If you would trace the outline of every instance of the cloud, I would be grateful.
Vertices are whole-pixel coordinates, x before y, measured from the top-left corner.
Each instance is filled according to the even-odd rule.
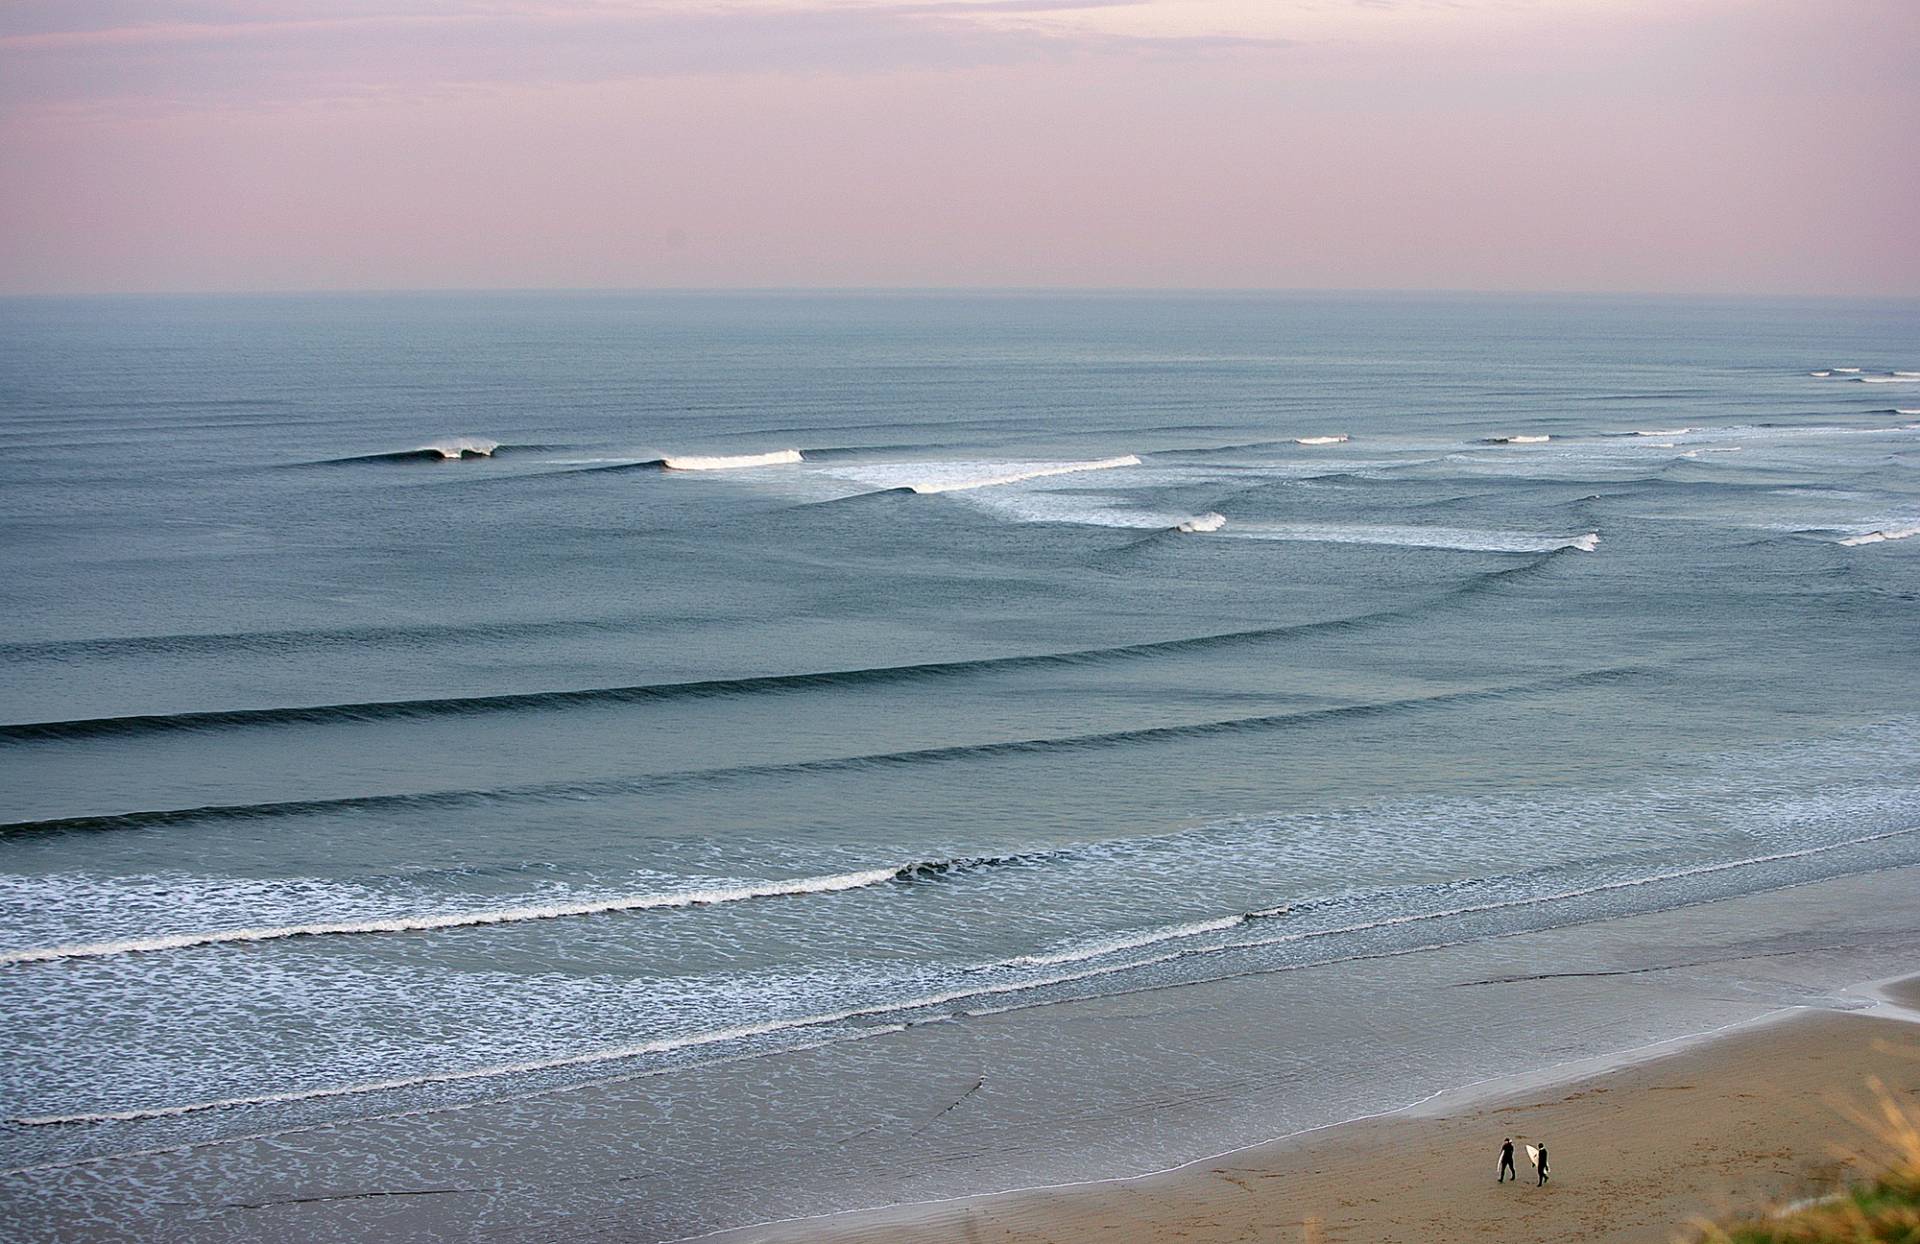
[[[1284,47],[1285,40],[1213,33],[1120,32],[1057,21],[1064,16],[1153,5],[1161,0],[933,0],[614,4],[591,0],[440,4],[349,0],[325,5],[272,0],[243,5],[209,0],[177,6],[122,0],[93,5],[29,3],[10,9],[0,30],[0,106],[15,114],[48,107],[126,109],[287,103],[324,98],[406,95],[452,86],[574,83],[682,75],[853,73],[978,67],[1127,52],[1204,54]]]

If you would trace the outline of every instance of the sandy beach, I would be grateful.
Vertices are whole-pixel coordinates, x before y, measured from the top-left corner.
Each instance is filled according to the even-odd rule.
[[[723,1235],[725,1241],[831,1241],[835,1244],[877,1244],[881,1241],[1044,1241],[1067,1244],[1104,1240],[1212,1242],[1320,1240],[1342,1244],[1539,1240],[1666,1244],[1697,1216],[1747,1210],[1828,1192],[1855,1167],[1842,1150],[1871,1150],[1872,1142],[1844,1116],[1845,1103],[1867,1103],[1866,1079],[1876,1076],[1905,1103],[1920,1099],[1920,1029],[1890,1005],[1877,1013],[1792,1012],[1623,1067],[1529,1088],[1499,1087],[1444,1096],[1415,1110],[1343,1125],[1154,1176],[790,1223]],[[1522,1143],[1549,1142],[1550,1182],[1540,1188],[1521,1156],[1522,1182],[1496,1186],[1497,1150],[1507,1135]],[[1902,1007],[1920,1002],[1920,979],[1880,991]]]

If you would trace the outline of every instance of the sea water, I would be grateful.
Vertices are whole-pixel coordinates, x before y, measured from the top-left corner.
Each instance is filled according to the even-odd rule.
[[[1920,861],[1920,303],[1428,296],[869,293],[45,299],[0,302],[0,1163],[10,1171],[472,1104],[620,1077],[668,1117],[718,1068],[762,1067],[786,1102],[829,1113],[957,1022],[1577,925]],[[711,1207],[696,1163],[649,1187],[662,1233],[871,1200],[867,1173],[825,1163],[786,1199]],[[722,1156],[761,1124],[746,1110],[703,1125]],[[1075,1129],[1077,1173],[1101,1171],[1098,1126]],[[1180,1157],[1187,1134],[1130,1144],[1130,1158]]]

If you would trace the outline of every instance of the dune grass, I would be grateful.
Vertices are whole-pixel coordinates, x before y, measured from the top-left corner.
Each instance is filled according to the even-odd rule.
[[[1879,1174],[1832,1197],[1763,1218],[1701,1225],[1692,1238],[1699,1244],[1920,1244],[1920,1114],[1899,1102],[1881,1082],[1869,1080],[1876,1104],[1868,1110],[1840,1103],[1839,1110],[1872,1139],[1875,1153],[1843,1152],[1841,1156]]]

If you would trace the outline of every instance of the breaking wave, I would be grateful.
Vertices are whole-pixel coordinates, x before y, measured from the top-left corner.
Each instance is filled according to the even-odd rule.
[[[1048,966],[1085,961],[1147,946],[1228,931],[1253,921],[1283,914],[1284,908],[1267,910],[1116,935],[1053,952],[1020,955],[989,967],[1012,966]]]
[[[441,439],[413,449],[341,457],[296,464],[300,466],[334,466],[379,463],[443,462],[495,457],[510,453],[546,451],[554,447],[540,444],[504,444],[484,437],[456,436]]]
[[[1837,543],[1843,546],[1861,546],[1907,539],[1920,534],[1920,524],[1902,527],[1888,528],[1841,539]]]
[[[408,933],[654,910],[708,906],[763,899],[843,892],[899,881],[915,881],[1027,858],[1010,856],[943,859],[790,880],[755,882],[566,902],[549,902],[475,911],[177,933],[122,940],[0,951],[0,966],[178,950],[219,944],[263,942],[294,938],[368,934]]]
[[[781,1032],[912,1013],[974,999],[1020,994],[1145,969],[1180,960],[1367,933],[1373,930],[1555,904],[1662,883],[1808,857],[1919,833],[1920,829],[1909,827],[1810,847],[1688,867],[1555,891],[1402,914],[1327,928],[1303,929],[1262,937],[1167,950],[1152,955],[1026,979],[972,985],[820,1013],[666,1037],[563,1055],[369,1081],[122,1110],[11,1117],[4,1122],[23,1127],[67,1126],[176,1117],[209,1111],[345,1097],[608,1063],[740,1041]],[[1199,936],[1207,923],[1222,931],[1252,920],[1285,912],[1255,912],[1163,930],[1157,942]],[[1127,950],[1122,937],[1110,949],[1085,956],[1090,959]],[[1265,971],[1292,970],[1319,965],[1300,962]],[[1376,952],[1395,955],[1431,947],[1417,945],[1406,950]],[[1047,962],[1045,955],[1025,957],[1027,965]],[[1017,966],[1021,960],[982,967]]]
[[[1182,521],[1176,526],[1178,532],[1191,534],[1216,532],[1226,525],[1226,517],[1216,512],[1211,512]]]
[[[898,489],[920,494],[936,494],[1001,486],[1040,478],[1142,465],[1136,454],[1084,461],[989,462],[983,461],[898,463],[851,466],[835,471],[840,477],[885,489]]]
[[[0,966],[173,950],[225,943],[268,941],[299,937],[414,932],[656,909],[701,906],[781,896],[833,892],[871,886],[903,876],[907,868],[883,868],[828,876],[563,903],[549,903],[445,914],[180,933],[141,938],[0,952]]]
[[[1509,553],[1549,553],[1561,550],[1596,552],[1600,539],[1598,531],[1572,536],[1541,535],[1438,527],[1380,525],[1246,524],[1236,522],[1227,534],[1243,538],[1287,541],[1385,545],[1465,551]]]
[[[711,471],[745,469],[803,462],[802,453],[795,448],[763,453],[728,456],[669,456],[660,460],[665,469],[683,471]]]
[[[1487,438],[1484,443],[1493,444],[1524,444],[1545,443],[1551,440],[1551,436],[1547,434],[1521,434],[1517,435],[1503,436]]]
[[[1326,435],[1295,438],[1295,443],[1304,446],[1311,446],[1344,443],[1351,439],[1346,434],[1335,434],[1333,435]]]

